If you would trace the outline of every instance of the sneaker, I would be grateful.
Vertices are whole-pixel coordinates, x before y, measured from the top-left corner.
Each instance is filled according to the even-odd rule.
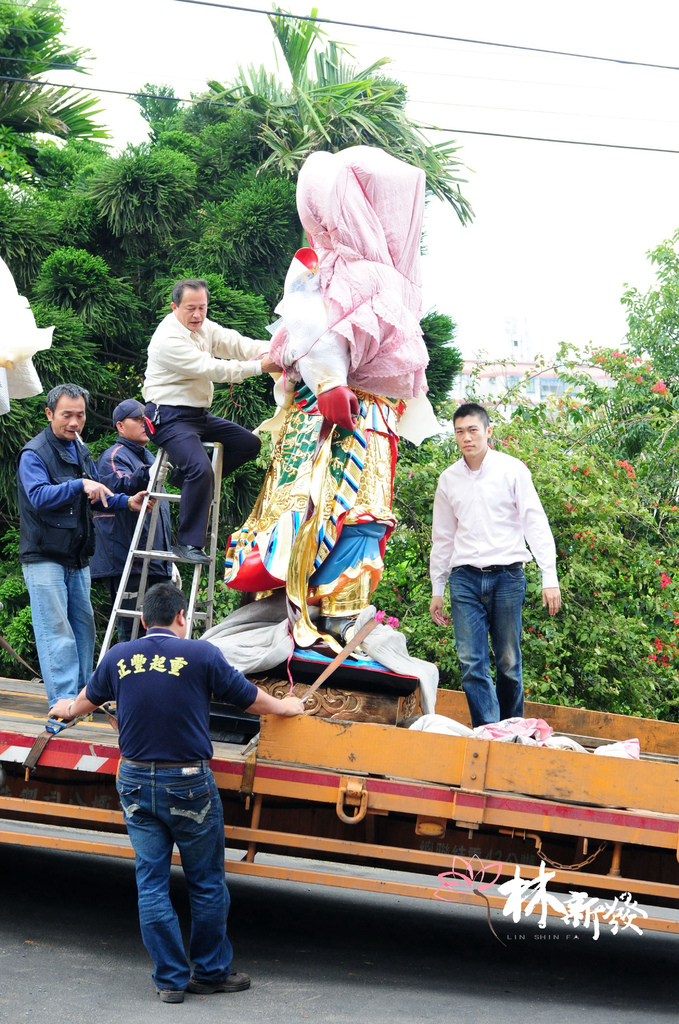
[[[159,995],[161,1001],[165,1003],[182,1003],[184,1000],[185,994],[184,990],[165,990],[157,989],[158,997]]]
[[[251,987],[251,979],[246,973],[233,972],[225,979],[213,982],[207,981],[202,981],[191,978],[187,986],[187,991],[197,994],[209,994],[225,992],[224,993],[242,991]]]

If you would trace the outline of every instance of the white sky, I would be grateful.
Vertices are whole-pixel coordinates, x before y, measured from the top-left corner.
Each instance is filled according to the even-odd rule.
[[[482,350],[493,356],[510,356],[505,327],[507,318],[527,323],[529,354],[551,354],[559,341],[617,345],[625,333],[625,316],[620,301],[625,282],[646,289],[654,277],[645,253],[679,229],[679,154],[640,152],[458,134],[461,155],[472,172],[464,189],[476,212],[475,222],[463,229],[452,210],[432,201],[427,211],[424,304],[450,314],[458,323],[457,343],[467,358]],[[679,149],[679,72],[560,57],[327,25],[331,38],[347,43],[360,66],[386,55],[394,60],[387,72],[408,84],[411,117],[446,128]],[[276,70],[272,33],[264,15],[192,5],[174,0],[63,0],[71,45],[88,46],[95,58],[90,79],[53,72],[52,80],[69,80],[100,87],[136,91],[145,83],[172,84],[180,97],[202,90],[206,79],[230,80],[239,63],[263,63]],[[679,8],[675,0],[575,0],[558,6],[541,0],[477,0],[461,3],[456,0],[317,0],[320,17],[676,66]],[[102,105],[117,148],[146,138],[146,126],[132,100],[102,95]],[[292,1],[281,6],[306,15],[311,8]],[[262,0],[252,7],[269,8]]]

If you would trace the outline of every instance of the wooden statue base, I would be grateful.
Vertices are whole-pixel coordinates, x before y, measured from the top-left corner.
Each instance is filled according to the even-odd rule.
[[[390,694],[368,693],[322,686],[311,695],[306,707],[306,715],[335,720],[354,722],[369,722],[379,724],[396,725],[419,711],[419,690],[400,696]],[[252,681],[277,698],[282,698],[290,694],[289,682],[264,678],[252,678]],[[303,698],[308,690],[308,684],[294,684],[292,692],[295,696]]]

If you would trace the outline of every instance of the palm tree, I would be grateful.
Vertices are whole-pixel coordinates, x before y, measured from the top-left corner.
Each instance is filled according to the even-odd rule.
[[[459,148],[454,142],[430,144],[420,127],[405,115],[407,93],[404,85],[385,76],[381,71],[390,60],[384,57],[361,71],[345,61],[346,50],[330,40],[323,51],[316,46],[325,34],[316,22],[284,17],[280,12],[269,17],[290,75],[292,84],[288,89],[263,68],[239,68],[238,78],[228,87],[211,80],[205,99],[247,108],[257,113],[261,119],[260,137],[270,152],[262,167],[291,175],[296,174],[309,154],[319,149],[336,151],[358,144],[378,146],[425,171],[429,192],[452,205],[463,224],[472,218],[471,206],[460,190],[464,165],[456,156]],[[309,66],[312,55],[316,77],[310,75]]]
[[[97,100],[90,96],[82,96],[67,87],[49,86],[42,83],[39,76],[65,70],[85,73],[80,61],[88,54],[86,50],[67,47],[60,38],[64,33],[63,15],[55,0],[35,0],[29,3],[3,4],[0,31],[0,175],[7,180],[30,177],[36,156],[39,135],[44,134],[63,139],[73,138],[100,139],[108,138],[108,133],[94,122]]]

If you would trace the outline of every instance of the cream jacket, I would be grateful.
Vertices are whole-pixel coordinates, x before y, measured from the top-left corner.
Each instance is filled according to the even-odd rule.
[[[213,382],[239,383],[247,378],[261,373],[261,356],[268,351],[268,342],[250,339],[206,319],[199,332],[191,332],[183,326],[172,311],[158,326],[151,340],[148,351],[148,360],[142,393],[145,401],[160,405],[185,406],[210,409],[213,397]]]

